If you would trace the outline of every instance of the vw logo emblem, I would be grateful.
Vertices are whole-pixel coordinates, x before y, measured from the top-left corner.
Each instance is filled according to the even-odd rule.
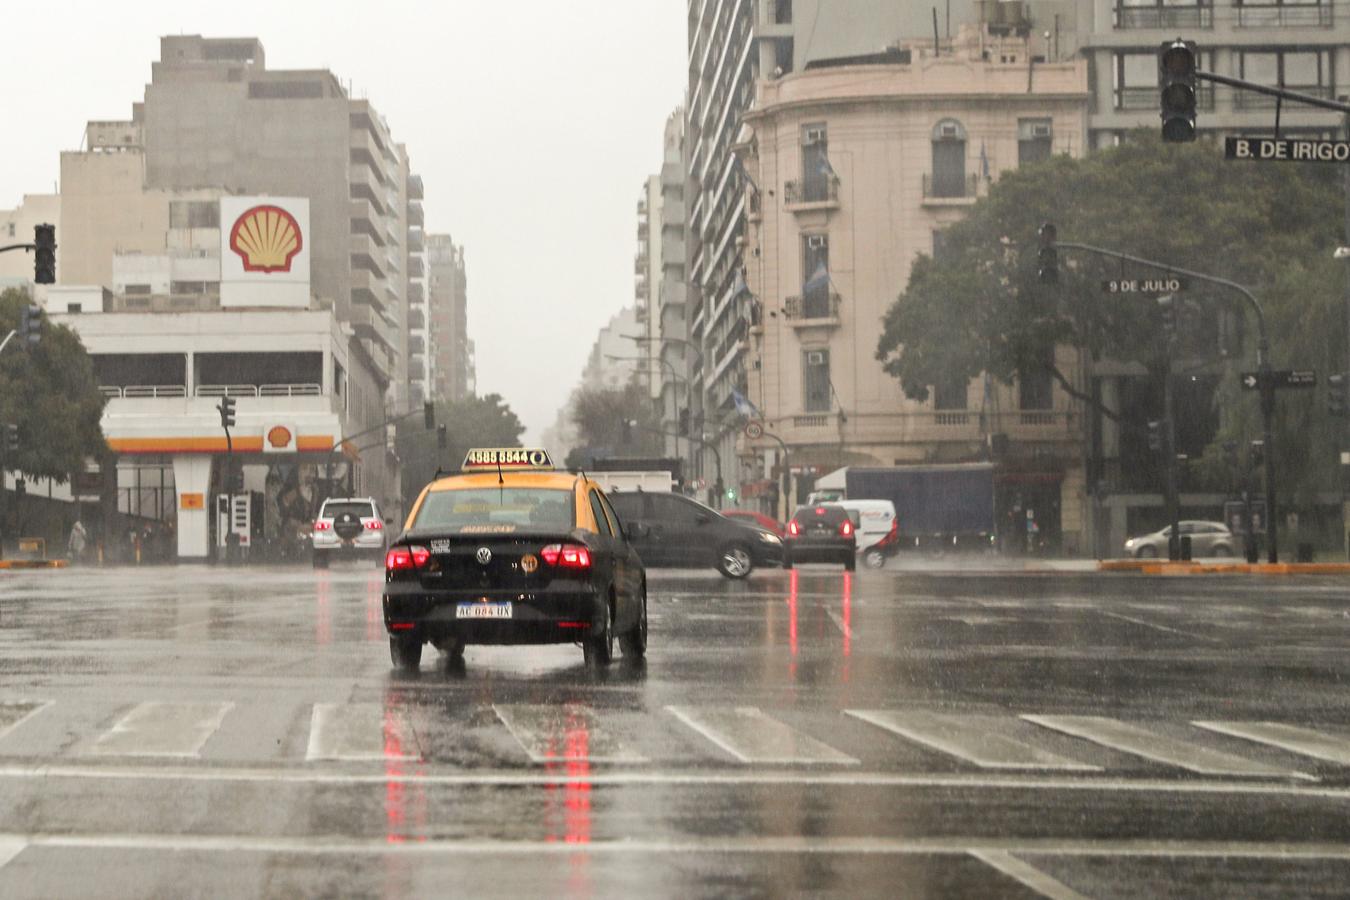
[[[492,553],[490,549],[486,547],[479,547],[476,553],[476,558],[478,563],[485,566],[489,564],[492,558]]]

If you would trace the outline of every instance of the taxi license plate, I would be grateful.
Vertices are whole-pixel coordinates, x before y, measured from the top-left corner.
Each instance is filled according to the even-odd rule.
[[[456,619],[510,619],[513,615],[511,602],[496,602],[490,603],[475,602],[457,604]]]

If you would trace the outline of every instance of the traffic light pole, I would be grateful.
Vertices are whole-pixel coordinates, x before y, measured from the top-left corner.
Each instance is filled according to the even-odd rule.
[[[1180,534],[1180,509],[1178,489],[1175,414],[1174,382],[1171,364],[1170,340],[1163,372],[1164,384],[1164,421],[1165,433],[1164,438],[1166,485],[1167,492],[1166,503],[1171,532],[1168,543],[1169,560],[1176,561],[1182,558]]]
[[[1108,249],[1074,242],[1057,242],[1056,246],[1085,252],[1190,278],[1230,289],[1240,294],[1254,312],[1258,328],[1257,365],[1258,370],[1263,433],[1267,530],[1268,534],[1268,562],[1278,563],[1278,534],[1275,477],[1275,448],[1273,438],[1273,426],[1275,386],[1271,377],[1268,329],[1263,309],[1253,294],[1246,287],[1227,279]]]

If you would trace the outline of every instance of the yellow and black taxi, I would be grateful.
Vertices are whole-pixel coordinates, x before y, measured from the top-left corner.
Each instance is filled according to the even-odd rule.
[[[607,497],[597,484],[583,475],[555,470],[547,452],[540,449],[470,449],[459,474],[438,478],[424,488],[387,553],[383,608],[393,664],[404,671],[418,669],[424,644],[430,643],[455,658],[467,644],[527,644],[580,643],[587,664],[609,664],[616,638],[625,656],[639,658],[645,653],[647,637],[646,573]]]

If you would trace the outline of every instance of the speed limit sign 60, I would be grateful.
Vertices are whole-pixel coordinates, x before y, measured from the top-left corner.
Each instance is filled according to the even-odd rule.
[[[752,440],[756,440],[762,437],[764,433],[764,427],[760,422],[752,421],[745,426],[744,432],[747,438]]]

